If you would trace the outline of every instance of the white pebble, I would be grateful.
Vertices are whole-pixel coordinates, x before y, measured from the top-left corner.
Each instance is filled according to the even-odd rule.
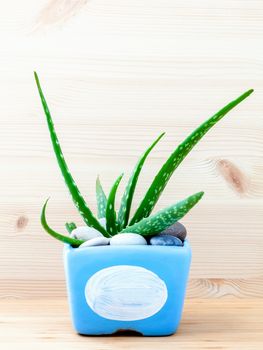
[[[121,234],[117,234],[111,238],[110,243],[112,245],[147,245],[147,242],[144,237],[138,234],[134,233],[119,233]]]
[[[95,237],[97,238],[93,238],[83,243],[78,247],[81,248],[82,248],[94,246],[99,246],[108,245],[110,241],[110,239],[105,237]]]
[[[96,237],[103,237],[103,236],[100,232],[95,229],[91,227],[85,226],[80,226],[73,230],[72,231],[70,236],[75,238],[78,239],[87,241]]]

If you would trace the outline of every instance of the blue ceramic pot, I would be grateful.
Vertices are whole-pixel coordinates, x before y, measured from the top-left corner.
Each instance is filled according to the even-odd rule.
[[[121,330],[132,330],[147,336],[161,336],[173,334],[177,330],[181,317],[191,259],[191,249],[189,244],[186,240],[183,247],[167,246],[109,246],[89,247],[81,249],[74,249],[67,245],[64,249],[64,261],[69,301],[73,324],[76,331],[81,334],[94,335],[112,334]]]

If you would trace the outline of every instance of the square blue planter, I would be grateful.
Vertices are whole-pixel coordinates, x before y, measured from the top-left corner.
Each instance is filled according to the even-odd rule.
[[[65,244],[64,249],[64,261],[68,294],[73,325],[77,333],[88,335],[95,335],[112,334],[121,330],[130,330],[138,332],[146,336],[159,336],[170,335],[176,332],[181,318],[191,259],[191,249],[189,244],[186,240],[183,247],[167,246],[109,246],[89,247],[81,249],[75,249]]]

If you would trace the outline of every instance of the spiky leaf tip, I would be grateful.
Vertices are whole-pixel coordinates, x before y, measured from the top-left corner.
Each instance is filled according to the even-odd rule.
[[[68,222],[70,223],[66,223],[65,226],[69,234],[71,234],[72,231],[77,228],[76,224],[73,222]]]
[[[109,233],[111,236],[115,235],[118,231],[118,225],[116,213],[115,208],[115,203],[116,193],[121,180],[123,178],[123,174],[121,174],[117,179],[113,185],[109,194],[107,203],[106,212],[106,228]]]
[[[109,236],[104,228],[99,222],[90,209],[87,205],[76,184],[69,170],[66,162],[64,158],[60,144],[56,134],[53,121],[45,98],[36,72],[34,72],[35,79],[40,97],[46,117],[48,127],[53,147],[57,160],[59,166],[65,182],[72,197],[74,203],[80,214],[87,225],[96,229],[102,233],[105,237]]]
[[[121,200],[121,204],[120,209],[118,214],[119,230],[121,230],[125,227],[126,227],[128,223],[133,197],[140,173],[147,157],[151,151],[160,140],[165,134],[166,133],[162,133],[151,145],[143,154],[139,160],[136,165],[125,189],[125,191]]]
[[[197,204],[204,194],[204,192],[199,192],[169,207],[159,211],[155,214],[143,219],[139,222],[127,227],[123,229],[121,233],[137,233],[143,236],[155,235],[161,232],[185,216],[189,211],[191,209]]]
[[[218,122],[231,110],[250,95],[254,91],[251,89],[246,92],[233,101],[228,104],[224,107],[202,124],[187,137],[175,150],[168,159],[163,165],[151,184],[146,193],[129,224],[132,225],[137,222],[138,222],[144,218],[149,216],[157,202],[164,189],[175,170],[193,148],[214,125]]]
[[[97,176],[96,183],[96,192],[97,204],[97,208],[98,218],[105,218],[106,216],[107,198],[103,189],[100,181],[99,176]]]
[[[47,204],[49,199],[47,199],[42,209],[41,218],[41,223],[46,232],[54,238],[64,243],[70,244],[71,246],[76,247],[80,246],[85,241],[72,238],[59,233],[53,230],[48,224],[46,218],[46,210]]]

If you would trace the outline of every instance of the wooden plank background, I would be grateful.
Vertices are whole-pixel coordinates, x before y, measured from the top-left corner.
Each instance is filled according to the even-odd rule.
[[[65,293],[61,244],[48,237],[43,231],[39,222],[40,210],[45,199],[51,196],[48,212],[49,221],[58,230],[63,230],[63,224],[69,220],[81,221],[71,202],[56,164],[33,78],[33,69],[38,71],[54,118],[65,156],[79,185],[91,207],[95,209],[95,178],[99,173],[106,190],[123,170],[128,175],[140,154],[160,132],[166,131],[167,135],[153,153],[145,168],[136,193],[136,206],[155,172],[173,149],[190,131],[225,104],[249,88],[255,88],[255,93],[215,127],[195,149],[176,172],[158,204],[158,209],[179,200],[196,191],[203,190],[207,193],[202,201],[183,221],[187,227],[193,250],[193,261],[188,297],[263,297],[263,236],[262,231],[263,177],[263,49],[262,45],[263,25],[263,1],[224,0],[220,1],[134,0],[37,0],[1,2],[0,21],[0,119],[0,178],[1,190],[0,213],[1,230],[0,241],[0,298],[62,297]]]

